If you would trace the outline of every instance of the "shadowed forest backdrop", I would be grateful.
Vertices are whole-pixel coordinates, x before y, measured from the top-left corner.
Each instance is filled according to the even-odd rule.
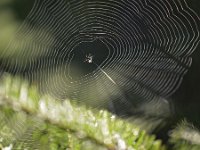
[[[187,120],[193,123],[198,127],[200,122],[200,108],[199,110],[200,104],[200,45],[192,55],[193,59],[193,63],[189,71],[184,78],[182,83],[180,87],[170,98],[170,102],[172,103],[173,111],[171,118],[172,120],[166,128],[161,131],[163,133],[158,133],[162,138],[170,128],[183,118],[187,118]],[[0,5],[0,42],[1,40],[0,47],[0,56],[2,51],[6,48],[10,40],[14,35],[30,11],[33,6],[34,0],[1,0]],[[186,0],[189,6],[200,16],[200,0]],[[8,72],[12,74],[15,74],[12,67],[8,67],[3,64],[6,58],[0,57],[0,66],[1,72]],[[24,72],[20,72],[21,75],[24,75]],[[33,68],[37,69],[37,65]],[[39,60],[45,58],[39,58]],[[26,69],[29,70],[29,68]]]

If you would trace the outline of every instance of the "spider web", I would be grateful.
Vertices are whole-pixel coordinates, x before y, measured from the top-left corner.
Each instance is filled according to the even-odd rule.
[[[33,81],[38,80],[42,90],[60,99],[65,99],[67,98],[85,103],[89,103],[95,107],[107,107],[114,110],[132,108],[139,103],[153,100],[159,100],[167,98],[175,92],[180,85],[183,78],[187,72],[191,65],[192,61],[191,55],[199,43],[199,32],[198,27],[199,19],[195,12],[189,8],[185,1],[175,0],[119,0],[117,1],[111,0],[36,0],[31,11],[6,50],[4,55],[9,61],[2,62],[3,67],[16,73],[23,73]],[[93,55],[92,63],[88,63],[84,61],[88,55]],[[5,53],[11,49],[17,49],[18,53],[13,52]]]

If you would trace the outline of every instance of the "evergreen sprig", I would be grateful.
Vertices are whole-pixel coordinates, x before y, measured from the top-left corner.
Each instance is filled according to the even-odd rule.
[[[0,150],[12,150],[16,149],[20,150],[24,149],[31,150],[35,149],[44,150],[79,150],[83,149],[92,150],[96,149],[99,150],[159,150],[166,149],[166,147],[162,145],[160,140],[156,140],[154,135],[149,135],[134,124],[119,118],[112,114],[104,110],[97,110],[85,106],[81,106],[76,103],[69,100],[62,101],[53,99],[53,98],[47,95],[40,95],[36,87],[18,77],[13,77],[5,73],[1,79],[0,90]],[[169,142],[174,146],[168,149],[180,150],[200,150],[200,131],[186,121],[182,121],[175,129],[171,131]]]
[[[178,124],[176,128],[173,130],[171,132],[170,137],[171,135],[170,141],[172,145],[173,143],[173,149],[176,150],[200,150],[200,131],[190,123],[189,123],[185,120],[184,120],[179,124]]]
[[[83,106],[79,106],[69,100],[62,101],[56,100],[46,95],[41,96],[34,85],[29,85],[27,81],[22,80],[18,77],[12,77],[7,74],[1,78],[0,93],[1,120],[0,127],[1,125],[0,136],[0,141],[2,149],[6,147],[12,149],[38,149],[67,150],[92,149],[107,150],[147,150],[145,149],[160,150],[165,149],[160,140],[155,140],[155,136],[151,135],[147,135],[145,131],[140,129],[127,121],[120,119],[104,110],[97,110]]]

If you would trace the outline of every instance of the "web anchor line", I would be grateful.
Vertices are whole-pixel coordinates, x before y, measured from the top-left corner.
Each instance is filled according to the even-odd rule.
[[[94,62],[94,59],[91,63],[95,65],[107,78],[112,84],[113,82],[114,87],[116,91],[116,93],[118,93],[120,98],[120,102],[121,102],[125,105],[120,105],[122,109],[127,110],[133,110],[134,108],[133,103],[132,105],[126,97],[123,91],[124,90],[121,90],[117,83],[104,71],[101,67]],[[112,110],[116,115],[117,113],[117,111],[116,111],[112,100],[110,103],[110,105]]]

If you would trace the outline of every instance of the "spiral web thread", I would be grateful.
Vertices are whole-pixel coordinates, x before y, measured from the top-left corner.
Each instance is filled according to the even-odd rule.
[[[177,0],[133,0],[129,1],[125,0],[60,0],[36,0],[32,9],[14,39],[7,48],[10,49],[21,49],[19,54],[12,53],[7,57],[13,59],[2,63],[4,67],[17,73],[22,72],[33,80],[36,79],[42,81],[43,87],[49,87],[48,92],[60,98],[68,98],[90,103],[96,107],[106,106],[115,107],[110,101],[114,100],[119,105],[126,107],[132,107],[132,102],[146,101],[162,97],[166,98],[175,92],[180,85],[184,75],[186,74],[192,62],[191,55],[199,43],[199,19],[195,12],[189,8],[185,1]],[[106,56],[100,62],[96,62],[100,56],[96,54],[96,46],[90,52],[94,57],[91,63],[80,62],[85,66],[93,65],[94,69],[75,79],[71,73],[73,69],[79,70],[81,67],[72,65],[73,60],[76,56],[75,50],[78,45],[85,42],[91,43],[97,41],[106,47]],[[58,76],[54,78],[52,72]],[[87,53],[83,51],[84,58]],[[46,70],[45,74],[41,72]],[[23,65],[20,65],[22,60]]]
[[[83,103],[88,103],[96,107],[109,107],[109,109],[116,111],[124,111],[137,108],[138,103],[143,102],[155,100],[159,101],[168,97],[176,91],[191,65],[192,61],[191,55],[196,48],[199,42],[199,19],[196,13],[190,9],[185,1],[179,0],[104,0],[36,0],[31,11],[6,50],[1,54],[5,61],[1,62],[1,67],[8,71],[24,74],[33,81],[38,80],[42,88],[46,87],[46,91],[50,94],[64,99],[68,98],[77,100]],[[20,139],[23,135],[22,144],[30,148],[34,145],[38,148],[37,141],[32,141],[31,136],[33,130],[38,130],[39,125],[36,123],[33,128],[25,129],[26,122],[21,119],[16,117],[11,125],[15,124],[16,136]],[[81,50],[77,49],[78,46],[83,47],[86,42],[92,43],[96,42],[105,47],[102,49],[94,46],[87,52],[88,44]],[[79,71],[82,67],[91,68],[84,74],[74,78],[73,70]],[[75,58],[81,56],[77,66],[73,64]],[[87,58],[91,53],[92,57]],[[5,123],[2,120],[1,126]],[[8,143],[13,141],[8,139]]]

